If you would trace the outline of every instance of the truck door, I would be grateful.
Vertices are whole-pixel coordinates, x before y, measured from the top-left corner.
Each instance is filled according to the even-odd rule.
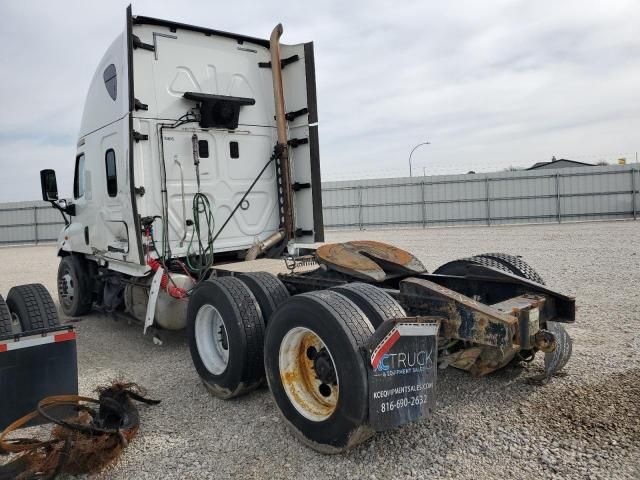
[[[96,149],[96,156],[100,159],[97,163],[96,174],[96,194],[100,195],[99,208],[97,212],[95,237],[91,243],[100,251],[103,256],[119,260],[125,260],[130,253],[131,248],[127,220],[130,215],[130,198],[128,192],[126,152],[123,145],[119,122],[106,128],[100,139]]]
[[[79,146],[75,160],[73,190],[73,203],[75,207],[75,215],[72,222],[63,232],[64,241],[63,248],[72,251],[84,253],[91,253],[89,238],[89,233],[92,222],[92,218],[91,211],[93,202],[92,198],[93,194],[92,189],[92,174],[89,162],[89,151],[83,141]]]

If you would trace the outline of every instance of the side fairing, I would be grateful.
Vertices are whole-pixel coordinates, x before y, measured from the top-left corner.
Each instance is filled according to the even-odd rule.
[[[290,119],[288,123],[289,129],[290,156],[293,173],[292,181],[296,187],[294,195],[295,219],[299,235],[296,239],[298,243],[324,242],[324,228],[323,224],[318,133],[318,118],[316,96],[314,55],[313,42],[299,45],[283,45],[281,48],[283,59],[286,65],[282,72],[285,98],[285,107]]]

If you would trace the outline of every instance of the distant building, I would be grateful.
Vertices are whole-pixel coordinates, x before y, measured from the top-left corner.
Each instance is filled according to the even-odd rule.
[[[595,165],[587,163],[566,159],[556,159],[554,155],[551,161],[547,162],[539,162],[528,168],[527,170],[546,169],[554,169],[561,168],[576,167],[595,166]]]

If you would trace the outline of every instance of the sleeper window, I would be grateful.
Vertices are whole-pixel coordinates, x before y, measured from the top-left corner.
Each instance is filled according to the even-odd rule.
[[[117,76],[116,69],[114,64],[110,64],[103,72],[103,77],[105,84],[106,89],[111,98],[115,101],[117,97]]]
[[[118,187],[117,186],[117,179],[116,160],[115,153],[113,149],[108,149],[105,156],[106,172],[107,192],[110,197],[114,197],[117,196]]]

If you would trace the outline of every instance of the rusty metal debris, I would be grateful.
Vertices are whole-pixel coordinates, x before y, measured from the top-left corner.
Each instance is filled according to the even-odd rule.
[[[48,397],[40,401],[36,410],[15,421],[0,434],[0,454],[14,454],[10,461],[0,466],[0,480],[54,479],[59,473],[78,475],[98,472],[104,467],[116,461],[122,451],[136,435],[139,427],[139,417],[137,409],[131,399],[148,404],[158,404],[159,400],[151,400],[144,397],[144,392],[134,383],[116,382],[108,386],[98,388],[99,399],[71,395],[65,395]],[[43,440],[32,438],[7,438],[16,430],[29,425],[39,418],[53,423],[49,439]],[[65,412],[65,418],[59,418],[61,410]]]
[[[385,243],[373,241],[354,241],[350,242],[322,245],[316,251],[316,257],[319,263],[324,264],[330,269],[369,281],[382,282],[390,275],[397,274],[413,274],[425,272],[425,267],[415,256],[406,251]]]

